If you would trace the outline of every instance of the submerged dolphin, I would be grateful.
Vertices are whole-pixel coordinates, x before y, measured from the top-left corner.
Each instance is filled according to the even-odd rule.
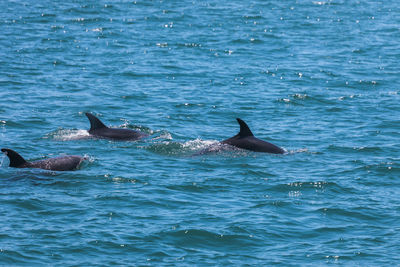
[[[277,154],[283,154],[286,152],[282,148],[270,143],[259,139],[255,137],[245,122],[239,118],[236,118],[240,126],[240,130],[238,134],[232,137],[221,142],[222,144],[226,144],[237,147],[239,148],[257,152],[263,152]]]
[[[82,161],[86,159],[79,156],[65,156],[53,158],[37,161],[32,162],[28,162],[21,156],[16,152],[10,149],[2,148],[1,152],[8,156],[10,163],[9,167],[22,168],[38,168],[47,170],[60,171],[68,171],[77,169]]]
[[[147,134],[129,129],[124,129],[110,128],[106,126],[96,117],[90,113],[85,113],[85,114],[88,118],[90,122],[91,126],[90,130],[88,131],[90,135],[94,136],[98,138],[110,139],[119,140],[137,140],[147,136]]]

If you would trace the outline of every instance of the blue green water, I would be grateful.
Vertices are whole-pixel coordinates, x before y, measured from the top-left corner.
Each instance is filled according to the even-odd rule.
[[[400,173],[399,130],[400,8],[397,1],[347,1],[341,0],[311,1],[237,1],[47,1],[0,1],[0,146],[14,149],[30,161],[67,154],[87,156],[89,160],[76,172],[57,172],[9,168],[7,157],[0,158],[0,265],[7,266],[169,265],[198,266],[282,265],[287,266],[390,266],[400,263]],[[241,151],[191,156],[209,145],[238,133],[237,116],[246,121],[257,137],[282,147],[289,152],[285,156]],[[151,136],[138,142],[120,142],[86,139],[89,123],[84,112],[92,112],[110,126],[142,130]]]

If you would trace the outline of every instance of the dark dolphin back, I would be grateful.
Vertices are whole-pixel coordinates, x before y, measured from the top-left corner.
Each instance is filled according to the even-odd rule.
[[[32,162],[31,161],[30,167],[34,168],[38,168],[47,170],[62,171],[69,171],[77,169],[82,161],[85,159],[79,156],[63,156],[61,157],[53,158]]]
[[[89,120],[90,120],[91,126],[90,131],[89,129],[89,134],[98,138],[102,138],[114,140],[137,140],[142,138],[143,137],[147,136],[148,135],[141,132],[129,129],[114,128],[110,128],[106,126],[96,117],[90,113],[85,113]]]
[[[98,118],[90,113],[85,113],[85,114],[88,118],[90,122],[91,126],[90,130],[88,131],[92,131],[97,129],[108,128],[108,127],[103,124]]]
[[[25,165],[23,164],[27,164],[26,160],[16,152],[15,151],[10,149],[2,148],[1,151],[7,155],[9,159],[10,163],[10,167],[21,167]]]
[[[248,126],[244,121],[239,118],[236,118],[240,126],[240,130],[238,134],[232,137],[221,142],[222,144],[226,144],[234,146],[239,148],[257,152],[262,152],[278,154],[284,154],[285,152],[284,150],[277,146],[268,142],[259,139],[255,137]]]

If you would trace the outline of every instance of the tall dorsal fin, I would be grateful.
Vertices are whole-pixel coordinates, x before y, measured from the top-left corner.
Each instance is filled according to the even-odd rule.
[[[8,156],[10,163],[9,167],[18,167],[26,163],[27,163],[25,159],[16,152],[10,149],[3,148],[2,147],[1,152],[6,153],[4,154]]]
[[[88,118],[90,122],[91,126],[90,130],[88,131],[91,131],[96,129],[105,128],[109,128],[103,124],[99,119],[90,113],[85,113],[85,114]]]
[[[237,134],[241,137],[254,136],[253,134],[246,123],[242,120],[239,118],[237,118],[237,120],[240,126],[240,132]]]

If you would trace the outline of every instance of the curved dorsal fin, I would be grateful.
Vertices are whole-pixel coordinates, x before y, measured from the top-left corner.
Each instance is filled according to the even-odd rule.
[[[237,134],[241,137],[254,136],[253,134],[246,123],[242,120],[239,118],[237,118],[237,120],[240,126],[240,132]]]
[[[26,160],[16,152],[10,149],[3,148],[2,147],[1,152],[6,153],[4,154],[8,156],[10,163],[9,167],[18,167],[26,163]]]
[[[90,113],[85,113],[85,114],[88,118],[90,122],[91,126],[90,131],[97,129],[104,128],[109,128],[103,124],[98,118]]]

